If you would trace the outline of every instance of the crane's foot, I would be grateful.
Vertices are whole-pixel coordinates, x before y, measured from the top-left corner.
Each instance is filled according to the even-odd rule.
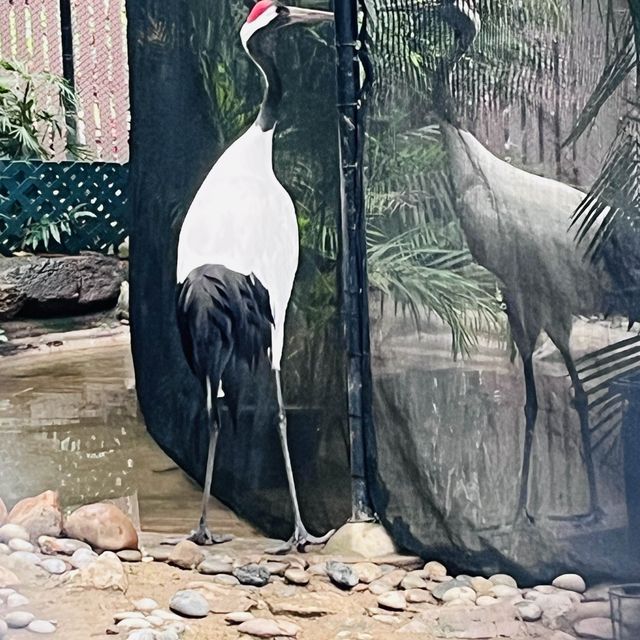
[[[186,539],[200,546],[208,546],[216,544],[221,544],[229,541],[233,539],[233,535],[229,534],[218,534],[210,532],[206,526],[200,526],[197,531],[195,531]]]
[[[306,550],[307,545],[321,545],[326,543],[335,533],[335,528],[324,535],[317,537],[310,534],[302,527],[296,527],[293,536],[287,541],[277,547],[265,550],[268,554],[277,555],[284,555],[294,550],[301,552]]]

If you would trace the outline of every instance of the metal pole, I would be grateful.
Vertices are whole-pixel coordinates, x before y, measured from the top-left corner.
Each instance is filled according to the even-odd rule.
[[[358,54],[358,0],[335,0],[335,20],[337,63],[337,95],[338,99],[341,173],[341,275],[342,305],[347,354],[347,381],[348,417],[350,433],[352,490],[352,521],[369,521],[374,517],[367,487],[366,472],[365,433],[371,425],[371,380],[369,338],[368,286],[366,253],[366,232],[364,210],[363,171],[360,151],[362,143],[362,127],[359,96],[361,87]]]
[[[63,76],[71,88],[75,93],[75,70],[74,65],[73,42],[71,0],[60,0],[61,45],[63,72]],[[70,108],[69,101],[65,99],[64,104],[66,112],[65,120],[67,125],[68,147],[72,147],[77,145],[80,137],[78,134],[78,121],[76,113],[70,113]]]

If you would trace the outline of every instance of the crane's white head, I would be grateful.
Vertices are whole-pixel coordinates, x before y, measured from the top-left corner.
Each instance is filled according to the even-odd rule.
[[[286,6],[277,0],[258,0],[252,8],[240,32],[241,41],[246,49],[250,39],[255,35],[263,32],[272,31],[285,26],[300,23],[312,24],[333,19],[333,13],[325,11]]]

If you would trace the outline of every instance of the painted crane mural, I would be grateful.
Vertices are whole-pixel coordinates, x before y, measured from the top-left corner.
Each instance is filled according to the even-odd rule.
[[[332,532],[320,537],[309,535],[302,521],[287,441],[287,423],[280,374],[283,351],[286,312],[298,264],[298,229],[293,201],[276,177],[273,168],[273,140],[283,92],[279,73],[274,60],[276,40],[282,28],[299,23],[308,24],[332,19],[332,13],[287,6],[272,0],[259,0],[252,8],[239,34],[244,48],[261,72],[265,86],[263,102],[254,124],[227,149],[208,174],[189,209],[180,231],[177,264],[177,316],[185,355],[203,390],[210,426],[209,447],[200,524],[191,539],[200,545],[224,542],[229,537],[210,532],[207,522],[207,503],[210,495],[220,422],[220,406],[225,394],[225,371],[232,358],[243,360],[251,367],[263,356],[269,356],[274,374],[278,406],[278,427],[294,514],[294,533],[278,552],[325,542]]]

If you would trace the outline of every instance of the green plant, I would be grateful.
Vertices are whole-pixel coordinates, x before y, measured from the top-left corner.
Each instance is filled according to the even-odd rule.
[[[46,160],[52,157],[57,146],[64,140],[64,148],[77,157],[85,157],[86,154],[81,147],[75,144],[75,115],[77,111],[77,103],[75,93],[62,77],[46,72],[29,72],[23,64],[15,61],[0,60],[0,158],[24,160],[33,158]]]
[[[75,231],[81,220],[87,218],[93,218],[97,216],[92,212],[81,208],[87,205],[79,205],[67,211],[46,213],[36,220],[29,218],[24,228],[22,245],[22,249],[29,248],[34,251],[43,248],[47,251],[52,238],[58,245],[62,245],[64,236],[71,236]]]

